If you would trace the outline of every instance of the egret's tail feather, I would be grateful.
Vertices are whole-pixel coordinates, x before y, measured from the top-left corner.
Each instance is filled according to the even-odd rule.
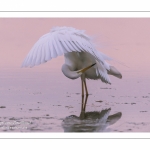
[[[122,74],[115,68],[116,67],[110,66],[110,70],[107,71],[108,73],[109,74],[121,79],[122,78]]]

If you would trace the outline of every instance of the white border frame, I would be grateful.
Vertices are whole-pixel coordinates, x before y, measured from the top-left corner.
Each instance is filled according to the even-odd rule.
[[[5,11],[1,11],[0,14],[0,18],[149,18],[150,16],[150,11],[134,12],[115,11],[116,12],[108,11],[100,11],[96,12],[93,11],[89,12],[85,11],[75,12],[76,11],[72,12],[61,11],[57,12],[43,11],[39,12],[35,11],[36,12],[32,11],[28,12],[22,11],[15,12]]]
[[[150,16],[150,12],[119,12],[121,13],[115,12],[71,12],[72,13],[64,12],[0,12],[0,18],[149,18]],[[41,139],[45,138],[56,139],[71,139],[69,138],[76,139],[82,139],[80,138],[87,139],[121,139],[119,138],[126,139],[136,139],[150,138],[150,134],[148,133],[104,133],[54,133],[50,132],[44,133],[35,133],[31,132],[33,133],[0,133],[0,138],[6,138],[8,139],[13,138],[13,139],[17,138],[21,139],[20,138],[26,139],[32,138],[37,139],[35,138]]]

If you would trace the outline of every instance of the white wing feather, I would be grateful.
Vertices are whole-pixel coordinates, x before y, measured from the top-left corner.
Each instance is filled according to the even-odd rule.
[[[25,59],[22,65],[22,67],[32,67],[39,64],[44,63],[56,57],[64,54],[65,53],[71,52],[74,51],[79,51],[77,52],[85,51],[89,53],[95,57],[97,61],[102,63],[103,64],[104,64],[104,60],[110,60],[111,58],[96,50],[93,43],[92,42],[91,38],[84,33],[84,31],[69,27],[55,27],[48,33],[42,36],[35,44]],[[107,68],[109,67],[105,64]]]
[[[110,83],[110,80],[108,76],[107,72],[110,68],[109,64],[104,60],[111,60],[111,58],[110,58],[104,54],[96,50],[91,38],[85,34],[83,30],[78,30],[74,28],[68,27],[55,27],[48,33],[42,36],[35,44],[25,59],[22,65],[22,67],[32,67],[39,64],[44,63],[50,60],[66,53],[75,51],[79,52],[84,51],[89,53],[95,58],[97,62],[96,70],[96,74],[101,76],[101,79],[103,82]]]

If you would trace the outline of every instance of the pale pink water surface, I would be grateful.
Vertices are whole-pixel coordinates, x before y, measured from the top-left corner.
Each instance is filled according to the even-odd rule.
[[[24,18],[19,19],[11,18],[1,18],[0,21],[0,99],[0,131],[3,132],[64,132],[62,125],[64,118],[73,115],[79,116],[81,108],[81,86],[80,79],[75,80],[71,80],[65,77],[61,71],[61,67],[64,62],[63,55],[39,66],[32,68],[20,68],[21,64],[33,45],[38,39],[42,35],[50,31],[51,28],[55,26],[69,26],[84,30],[95,39],[97,45],[97,49],[115,59],[109,63],[113,65],[122,73],[123,77],[121,80],[111,76],[112,85],[107,85],[99,81],[88,80],[87,83],[90,94],[88,98],[86,111],[101,111],[102,109],[111,108],[110,115],[120,111],[123,115],[116,123],[105,128],[100,131],[107,132],[150,132],[150,113],[149,109],[150,105],[150,92],[149,88],[150,82],[150,61],[149,57],[150,53],[150,18],[132,18],[128,19],[114,18],[73,18],[48,18],[38,19],[32,18],[28,19]]]

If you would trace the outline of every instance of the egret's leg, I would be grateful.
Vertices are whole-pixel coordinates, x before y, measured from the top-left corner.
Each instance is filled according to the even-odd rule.
[[[81,108],[80,119],[85,119],[85,113],[86,105],[88,97],[88,96],[87,94],[84,101],[84,96],[82,96],[82,103]]]
[[[85,87],[86,95],[90,95],[88,93],[86,82],[86,80],[84,78],[84,83]]]
[[[84,110],[84,83],[82,79],[82,77],[81,77],[82,91],[82,98],[81,109],[80,118],[83,119],[84,119],[84,115],[86,113],[82,110]]]
[[[85,112],[87,102],[88,96],[87,94],[85,100],[83,110]]]
[[[82,96],[82,100],[81,109],[81,113],[83,111],[84,107],[84,96]]]
[[[82,90],[82,96],[84,96],[84,83],[82,78],[81,78]]]

